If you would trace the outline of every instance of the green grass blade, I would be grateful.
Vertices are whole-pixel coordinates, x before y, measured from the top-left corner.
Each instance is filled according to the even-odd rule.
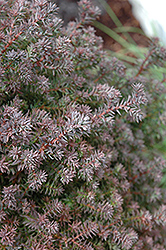
[[[130,49],[131,45],[130,43],[129,43],[119,35],[115,32],[103,24],[97,21],[94,21],[94,25],[97,29],[98,28],[108,35],[122,46],[125,48]]]
[[[120,27],[114,28],[114,31],[117,33],[125,33],[126,32],[137,33],[145,36],[144,32],[139,28],[135,27],[127,26],[123,27]]]
[[[106,1],[102,0],[98,0],[100,3],[104,8],[108,14],[111,18],[112,20],[118,28],[121,27],[123,27],[123,25],[118,18],[112,9]],[[122,32],[126,38],[127,38],[129,42],[136,45],[136,43],[129,34],[125,31],[125,33],[123,30]]]

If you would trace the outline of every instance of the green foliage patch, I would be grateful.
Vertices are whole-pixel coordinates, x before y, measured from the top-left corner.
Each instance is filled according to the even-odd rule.
[[[165,65],[166,57],[166,49],[160,46],[157,40],[153,41],[146,55],[135,63],[135,67],[127,67],[115,57],[110,58],[102,47],[102,38],[95,36],[95,29],[88,25],[100,14],[98,8],[92,6],[88,0],[82,0],[79,4],[79,19],[68,24],[65,29],[62,25],[62,21],[57,16],[57,6],[44,0],[26,1],[22,0],[12,1],[2,1],[0,7],[0,181],[0,249],[85,249],[89,250],[96,249],[131,249],[135,250],[148,249],[166,249],[165,234],[166,213],[165,190],[160,185],[166,163],[153,145],[163,140],[165,117],[165,75],[159,79],[155,78],[154,71]]]

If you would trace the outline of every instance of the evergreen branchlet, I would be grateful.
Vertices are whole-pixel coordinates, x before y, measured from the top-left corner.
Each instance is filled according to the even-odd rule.
[[[0,199],[0,249],[67,249],[85,249],[89,250],[122,249],[129,250],[166,249],[166,242],[164,232],[166,217],[165,190],[160,187],[163,170],[166,165],[164,159],[156,151],[153,146],[157,142],[162,140],[163,132],[160,124],[165,122],[165,77],[158,82],[155,78],[151,68],[164,65],[166,58],[166,50],[160,46],[156,40],[152,42],[149,51],[143,60],[136,63],[135,68],[126,68],[124,64],[115,58],[109,58],[102,48],[102,38],[95,36],[95,29],[88,25],[100,14],[98,8],[91,6],[89,0],[80,0],[79,5],[79,18],[63,28],[62,21],[57,16],[57,6],[45,0],[34,0],[30,2],[23,0],[0,0]]]

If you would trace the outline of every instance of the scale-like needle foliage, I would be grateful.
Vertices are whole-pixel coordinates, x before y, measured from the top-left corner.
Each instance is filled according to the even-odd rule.
[[[164,119],[165,98],[161,95],[165,93],[164,78],[162,82],[157,82],[150,71],[153,64],[162,66],[166,59],[166,51],[155,42],[151,46],[149,54],[133,69],[127,69],[123,64],[115,58],[109,58],[102,48],[102,38],[95,36],[95,30],[88,24],[99,15],[99,10],[95,7],[91,6],[89,0],[80,0],[79,5],[79,19],[63,28],[62,21],[57,16],[57,9],[56,5],[44,0],[34,0],[30,2],[23,0],[0,0],[0,199],[0,249],[33,249],[37,250],[56,249],[98,249],[165,249],[166,245],[164,231],[166,216],[165,191],[159,186],[162,176],[162,171],[165,166],[165,162],[153,149],[153,145],[161,136],[159,125]]]

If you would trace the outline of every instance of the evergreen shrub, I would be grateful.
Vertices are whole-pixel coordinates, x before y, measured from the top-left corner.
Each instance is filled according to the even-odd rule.
[[[80,0],[79,5],[79,19],[63,27],[62,22],[58,17],[56,5],[44,0],[34,0],[30,1],[20,0],[0,0],[0,199],[0,249],[24,249],[35,250],[58,249],[85,249],[90,250],[121,249],[132,250],[151,249],[166,249],[165,225],[166,219],[165,189],[160,187],[163,170],[166,164],[164,160],[153,146],[162,140],[164,131],[161,126],[166,122],[165,111],[165,77],[159,80],[155,79],[154,71],[165,64],[166,57],[166,50],[158,44],[157,40],[153,41],[145,58],[135,63],[135,67],[127,67],[116,58],[109,58],[102,48],[102,38],[95,36],[95,30],[88,24],[100,14],[98,8],[91,6],[89,0]]]

